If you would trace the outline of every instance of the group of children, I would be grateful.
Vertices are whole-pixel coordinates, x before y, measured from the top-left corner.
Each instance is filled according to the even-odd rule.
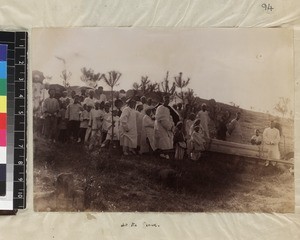
[[[206,141],[205,132],[201,124],[201,120],[197,119],[193,120],[194,113],[185,121],[185,125],[181,120],[176,125],[174,136],[175,159],[182,160],[186,154],[192,160],[197,161],[201,156],[201,152],[205,151],[205,145]]]
[[[118,140],[118,123],[120,114],[119,113],[120,109],[116,107],[111,108],[111,103],[107,101],[99,101],[99,99],[93,97],[94,93],[93,91],[89,91],[89,96],[77,95],[72,91],[70,99],[65,93],[60,99],[55,98],[56,89],[49,89],[49,98],[46,98],[42,105],[42,110],[44,122],[44,134],[50,141],[59,141],[63,143],[70,142],[86,143],[91,148],[96,145],[101,143],[104,147],[110,140]],[[112,131],[110,131],[113,123],[116,126],[112,136]]]
[[[113,147],[117,147],[120,143],[120,129],[122,129],[122,122],[120,122],[120,118],[124,109],[124,102],[120,99],[115,100],[114,103],[107,101],[101,101],[93,96],[95,91],[91,90],[87,94],[79,96],[72,92],[70,97],[64,92],[60,98],[56,98],[56,91],[53,89],[49,89],[49,97],[45,99],[42,105],[42,110],[44,121],[44,133],[47,138],[52,141],[58,141],[62,143],[71,142],[83,143],[90,149],[97,147],[106,147],[113,142]],[[184,159],[185,152],[193,160],[198,160],[204,148],[205,139],[204,141],[205,133],[200,118],[195,119],[192,114],[185,122],[179,121],[174,130],[174,139],[175,159]],[[155,107],[152,103],[152,99],[147,99],[143,96],[136,103],[134,110],[136,121],[137,147],[133,152],[143,154],[156,151],[157,149],[154,142]]]

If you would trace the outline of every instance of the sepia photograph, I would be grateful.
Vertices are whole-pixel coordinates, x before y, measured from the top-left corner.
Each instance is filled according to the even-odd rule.
[[[289,29],[269,28],[241,28],[237,29],[221,28],[124,28],[37,28],[32,30],[31,48],[33,132],[34,210],[45,212],[75,212],[79,211],[112,212],[264,212],[294,213],[294,78],[293,31]]]

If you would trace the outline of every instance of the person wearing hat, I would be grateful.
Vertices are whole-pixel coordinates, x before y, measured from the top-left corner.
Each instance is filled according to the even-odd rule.
[[[259,129],[255,129],[255,136],[254,134],[251,138],[251,141],[250,141],[252,145],[261,145],[262,143],[262,136],[261,138]]]
[[[150,152],[150,147],[152,151],[155,151],[156,149],[154,142],[154,119],[155,121],[153,114],[153,107],[150,106],[145,109],[145,114],[143,117],[142,125],[141,142],[140,152],[141,154]]]
[[[201,106],[201,110],[198,113],[196,117],[197,119],[198,117],[201,121],[201,124],[203,128],[204,132],[204,136],[207,138],[210,138],[209,129],[209,124],[210,120],[209,113],[207,110],[207,106],[204,102]]]
[[[263,131],[263,140],[265,148],[268,150],[268,159],[265,164],[265,166],[268,166],[270,161],[269,160],[273,159],[277,160],[280,159],[279,143],[280,141],[280,133],[278,129],[276,128],[275,127],[275,122],[272,120],[271,119],[270,126]],[[275,165],[276,163],[277,162],[273,162],[272,165]]]
[[[135,148],[137,148],[137,132],[136,117],[136,113],[135,109],[136,101],[132,98],[127,100],[127,107],[124,108],[121,115],[120,120],[120,130],[119,128],[120,136],[120,145],[122,146],[124,155],[135,154]]]
[[[155,144],[156,148],[160,151],[160,157],[167,159],[169,159],[169,155],[166,152],[172,149],[173,149],[173,142],[175,126],[174,125],[173,119],[170,112],[169,106],[170,100],[169,96],[165,95],[163,99],[163,105],[158,106],[157,110],[156,111],[154,128],[155,132]]]

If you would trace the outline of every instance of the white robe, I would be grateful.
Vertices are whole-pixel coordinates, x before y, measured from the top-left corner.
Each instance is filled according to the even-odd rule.
[[[102,131],[107,132],[108,130],[108,125],[111,124],[111,119],[112,115],[110,111],[109,112],[105,112],[104,110],[104,114],[102,127]]]
[[[136,121],[137,127],[137,146],[141,146],[141,140],[142,130],[143,118],[145,114],[141,113],[143,112],[136,111],[136,119],[137,123]]]
[[[99,109],[98,110],[94,109],[91,109],[90,114],[89,126],[91,126],[91,129],[94,130],[99,130],[102,126],[102,122],[104,115],[104,111]]]
[[[95,103],[97,99],[88,97],[86,97],[83,102],[83,106],[85,103],[87,106],[91,106],[93,109],[95,105]]]
[[[268,159],[280,159],[279,145],[280,139],[280,133],[278,129],[269,127],[265,129],[263,133],[263,138],[264,146],[268,151]]]
[[[197,117],[198,118],[200,119],[202,127],[203,127],[204,135],[205,137],[209,138],[209,127],[208,127],[210,119],[208,111],[202,111],[202,110],[198,112]]]
[[[107,135],[106,139],[109,140],[119,140],[119,127],[120,117],[118,116],[113,116],[114,126],[114,130],[113,128],[114,132],[113,137],[112,136],[112,121],[111,116],[108,120],[107,126],[108,128],[107,127],[108,132],[107,130]]]
[[[186,119],[185,126],[185,136],[188,140],[189,139],[191,138],[191,134],[190,130],[194,122],[193,120],[188,119],[187,121]]]
[[[141,147],[140,152],[142,153],[149,152],[149,147],[147,141],[148,138],[151,147],[154,152],[156,149],[154,142],[154,120],[150,117],[147,115],[146,114],[143,118],[142,126],[141,143]]]
[[[129,107],[125,107],[122,112],[120,119],[120,126],[119,130],[120,136],[120,145],[123,146],[132,148],[136,148],[137,146],[137,134],[136,115],[136,111],[133,109]]]
[[[154,128],[155,132],[155,146],[157,149],[164,150],[168,150],[173,148],[173,144],[174,132],[173,134],[174,124],[173,119],[171,115],[170,114],[170,109],[162,105],[160,105],[157,109],[156,111]]]

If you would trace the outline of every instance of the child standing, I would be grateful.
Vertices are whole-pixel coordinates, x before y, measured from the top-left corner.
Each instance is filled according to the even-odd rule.
[[[91,133],[90,140],[89,149],[92,149],[93,147],[101,144],[101,131],[104,114],[104,111],[100,109],[101,104],[98,102],[95,103],[95,108],[93,109],[91,109],[90,114],[89,126],[91,129]]]
[[[58,139],[60,142],[65,143],[66,142],[68,138],[67,132],[67,128],[68,118],[67,120],[66,115],[67,104],[66,102],[62,102],[61,107],[58,114],[58,128],[59,130],[58,135]]]
[[[90,114],[89,114],[92,107],[92,106],[84,104],[83,106],[83,110],[80,115],[80,125],[78,141],[77,141],[78,143],[83,142],[84,142],[85,137],[89,122],[90,116]]]
[[[151,151],[155,151],[156,150],[154,142],[154,124],[155,118],[153,112],[154,109],[151,107],[149,107],[145,109],[145,116],[143,117],[142,128],[141,139],[141,143],[140,154],[147,153]]]
[[[201,152],[205,150],[204,147],[204,143],[205,143],[203,131],[200,130],[203,130],[199,128],[201,128],[200,125],[196,125],[192,134],[191,139],[193,147],[191,154],[191,159],[195,161],[199,160],[199,159],[201,156]]]
[[[107,133],[105,141],[102,143],[101,147],[105,147],[109,145],[111,142],[112,140],[115,144],[116,141],[119,141],[119,130],[120,118],[118,115],[118,111],[117,109],[113,109],[112,113],[113,117],[113,119],[112,119],[111,115],[110,118],[107,118]],[[113,148],[116,148],[116,144],[115,145],[114,143]],[[112,132],[112,128],[113,126],[113,130]],[[113,120],[113,122],[111,121]]]
[[[183,131],[183,123],[180,121],[179,121],[176,126],[175,130],[174,139],[175,155],[175,159],[177,160],[181,160],[183,159],[186,147],[187,147],[186,144]]]
[[[142,103],[138,103],[136,106],[136,117],[137,133],[137,147],[139,151],[141,148],[141,140],[142,128],[143,118],[145,114],[143,112],[143,105]]]
[[[108,102],[105,102],[104,107],[104,113],[102,127],[102,132],[101,130],[102,137],[102,141],[100,142],[104,142],[106,139],[107,134],[108,130],[108,125],[111,124],[111,112],[110,110],[111,106],[110,102],[106,101]]]
[[[77,94],[74,98],[74,103],[71,103],[68,107],[66,113],[66,117],[67,117],[69,121],[68,123],[69,131],[71,139],[75,140],[78,139],[78,135],[80,124],[80,113],[83,109],[79,101],[80,99],[78,95]]]

